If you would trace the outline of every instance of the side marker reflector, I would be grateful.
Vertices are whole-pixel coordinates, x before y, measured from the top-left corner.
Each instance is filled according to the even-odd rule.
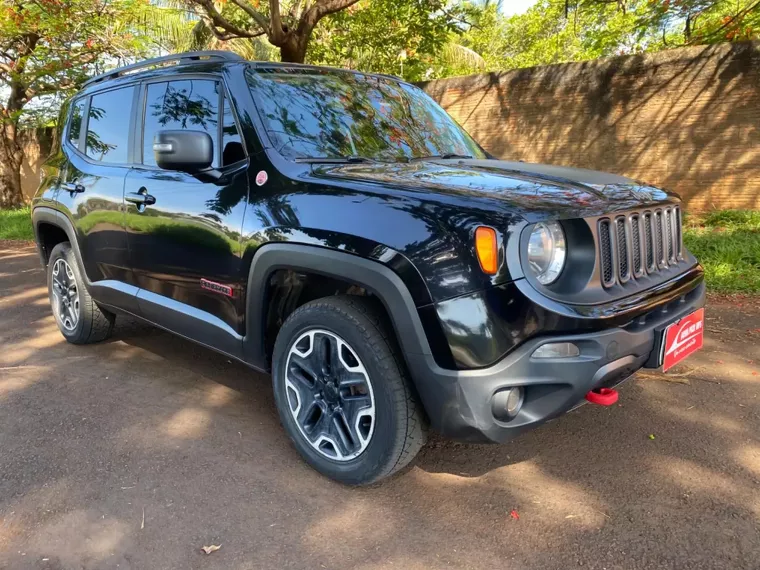
[[[489,275],[496,274],[498,267],[498,253],[496,232],[493,228],[481,226],[475,230],[475,241],[476,251],[480,266],[483,272]]]

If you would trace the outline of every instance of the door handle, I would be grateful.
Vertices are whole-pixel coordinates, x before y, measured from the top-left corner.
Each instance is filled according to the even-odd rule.
[[[65,182],[67,183],[62,183],[60,187],[64,190],[69,192],[73,194],[74,193],[80,193],[85,191],[85,187],[83,185],[75,183],[71,183]]]
[[[155,204],[156,200],[155,197],[147,193],[147,189],[143,187],[136,192],[130,192],[125,195],[125,200],[132,203],[136,204],[138,206],[138,210],[141,211],[146,206]]]

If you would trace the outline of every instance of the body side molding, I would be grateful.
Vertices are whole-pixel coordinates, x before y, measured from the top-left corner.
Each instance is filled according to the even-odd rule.
[[[139,313],[147,321],[158,324],[165,329],[222,353],[233,356],[238,359],[242,359],[242,338],[225,322],[212,314],[189,305],[144,289],[137,289],[136,298]]]

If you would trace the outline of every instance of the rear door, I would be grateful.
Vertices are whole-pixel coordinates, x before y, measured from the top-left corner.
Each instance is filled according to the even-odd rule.
[[[94,284],[112,283],[117,285],[130,280],[128,250],[124,222],[123,196],[125,179],[132,160],[131,146],[132,142],[131,116],[137,90],[135,85],[94,92],[73,100],[69,124],[64,136],[63,145],[67,160],[63,167],[57,200],[60,206],[73,222],[87,278]]]
[[[141,88],[136,148],[140,164],[132,168],[126,178],[125,191],[127,203],[126,224],[130,255],[141,314],[151,321],[180,334],[228,353],[238,355],[241,349],[242,321],[241,232],[248,194],[247,161],[242,139],[220,78],[207,75],[180,75],[146,82]],[[206,131],[213,139],[215,152],[214,173],[208,175],[162,170],[156,166],[152,148],[154,136],[158,131],[179,129]]]

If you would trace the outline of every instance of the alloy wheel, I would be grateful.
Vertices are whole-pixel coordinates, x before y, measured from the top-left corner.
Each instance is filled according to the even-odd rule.
[[[313,448],[323,456],[336,461],[349,461],[360,455],[369,445],[375,426],[375,401],[371,382],[367,371],[356,353],[344,339],[329,331],[314,328],[300,335],[289,349],[285,369],[285,386],[288,408],[299,430]]]
[[[57,321],[66,331],[75,331],[80,317],[80,302],[77,283],[73,272],[66,260],[60,258],[55,261],[53,266],[52,273],[53,310]]]

